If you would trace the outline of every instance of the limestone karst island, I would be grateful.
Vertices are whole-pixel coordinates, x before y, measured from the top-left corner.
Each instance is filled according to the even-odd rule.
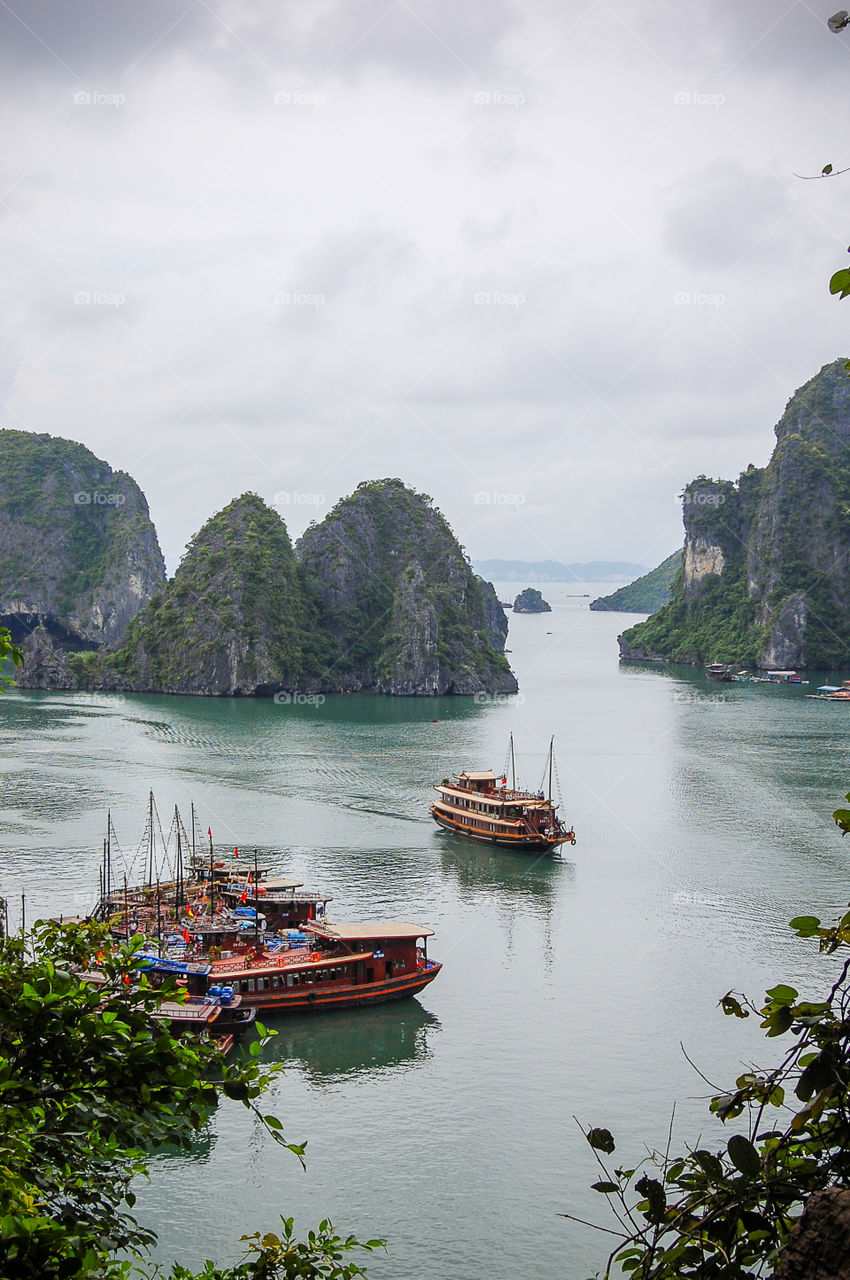
[[[492,585],[476,576],[444,517],[427,497],[392,479],[363,483],[292,547],[283,519],[256,494],[244,494],[208,520],[192,540],[174,576],[169,582],[146,501],[135,482],[69,440],[8,430],[0,433],[0,544],[3,548],[0,615],[24,648],[25,665],[17,680],[20,688],[81,689],[192,694],[271,696],[279,692],[365,692],[401,695],[512,693],[518,686],[504,653],[508,623]]]
[[[619,638],[623,659],[659,659],[690,664],[729,663],[765,669],[835,668],[850,662],[850,376],[845,358],[827,365],[793,395],[775,429],[776,444],[767,467],[749,466],[735,481],[699,476],[683,492],[684,551],[667,604]]]

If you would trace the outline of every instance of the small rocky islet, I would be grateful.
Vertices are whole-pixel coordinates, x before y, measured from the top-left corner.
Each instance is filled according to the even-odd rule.
[[[428,497],[394,478],[362,483],[293,547],[283,519],[256,494],[245,493],[209,519],[190,542],[174,576],[169,581],[145,497],[130,476],[112,469],[77,442],[19,431],[0,431],[0,620],[24,648],[25,662],[16,679],[19,687],[213,695],[269,696],[281,692],[437,695],[516,692],[518,686],[504,653],[508,623],[491,584],[476,576],[446,520]]]
[[[513,604],[513,610],[517,613],[542,613],[551,612],[551,606],[543,597],[541,592],[535,588],[528,587],[517,595]]]

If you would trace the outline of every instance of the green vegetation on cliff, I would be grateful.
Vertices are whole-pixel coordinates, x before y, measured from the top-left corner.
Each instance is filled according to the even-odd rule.
[[[120,649],[93,666],[88,655],[69,655],[70,668],[86,679],[96,670],[107,684],[112,674],[125,687],[191,693],[253,693],[259,690],[296,689],[316,674],[321,658],[328,659],[328,648],[306,643],[311,636],[310,611],[303,596],[294,554],[284,523],[257,495],[248,493],[235,500],[208,521],[190,543],[175,576],[132,622]]]
[[[590,609],[596,611],[634,612],[652,614],[669,601],[675,578],[682,565],[683,553],[680,548],[654,569],[627,585],[606,596],[598,598],[590,603]]]
[[[341,500],[321,523],[310,527],[298,544],[302,572],[314,585],[319,603],[321,627],[338,641],[341,658],[322,682],[327,689],[350,688],[393,693],[473,693],[483,690],[512,692],[517,686],[503,653],[506,622],[492,587],[474,574],[447,521],[427,497],[393,478],[362,483],[352,495]]]
[[[843,359],[826,366],[793,396],[776,428],[777,443],[766,469],[748,468],[735,483],[699,478],[685,489],[683,516],[686,535],[683,568],[674,583],[670,602],[646,621],[624,633],[620,643],[623,657],[649,657],[688,662],[735,662],[763,667],[821,667],[835,669],[850,664],[850,383]]]

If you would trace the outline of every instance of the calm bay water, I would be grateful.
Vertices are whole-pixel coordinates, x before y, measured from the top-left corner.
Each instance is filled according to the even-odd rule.
[[[161,1233],[160,1259],[238,1256],[238,1237],[293,1213],[302,1231],[329,1214],[341,1230],[388,1237],[390,1248],[367,1263],[374,1280],[578,1279],[603,1266],[607,1239],[558,1216],[564,1210],[607,1224],[604,1200],[587,1189],[598,1171],[573,1118],[613,1129],[623,1161],[635,1163],[646,1144],[663,1145],[674,1099],[679,1139],[721,1144],[724,1130],[706,1115],[707,1088],[684,1059],[679,1041],[707,1076],[725,1085],[748,1060],[767,1061],[772,1051],[753,1023],[723,1018],[716,1002],[730,987],[756,995],[780,977],[820,992],[835,967],[789,933],[784,922],[803,910],[832,918],[848,902],[850,853],[829,816],[850,787],[850,709],[804,699],[805,687],[711,686],[697,670],[619,669],[615,636],[635,618],[589,611],[583,593],[609,589],[561,584],[543,588],[553,614],[511,617],[509,647],[522,694],[501,700],[332,697],[319,707],[236,700],[17,693],[0,701],[3,734],[1,887],[17,926],[24,891],[28,914],[88,911],[96,896],[99,853],[110,806],[131,877],[150,787],[166,826],[176,802],[187,819],[191,800],[218,844],[259,850],[273,868],[332,894],[331,919],[401,916],[435,928],[428,950],[446,967],[418,1001],[320,1019],[281,1020],[264,1057],[288,1064],[270,1099],[291,1140],[308,1139],[308,1171],[263,1137],[235,1103],[224,1105],[192,1157],[157,1157],[151,1182],[140,1189],[139,1216]],[[537,788],[553,732],[565,816],[576,828],[578,844],[545,861],[476,847],[435,828],[428,815],[431,783],[464,767],[502,769],[513,730],[520,781]]]

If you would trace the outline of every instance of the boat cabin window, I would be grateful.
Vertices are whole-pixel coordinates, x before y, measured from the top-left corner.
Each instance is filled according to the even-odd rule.
[[[248,992],[254,992],[255,988],[255,979],[248,979],[246,983],[246,987]]]

